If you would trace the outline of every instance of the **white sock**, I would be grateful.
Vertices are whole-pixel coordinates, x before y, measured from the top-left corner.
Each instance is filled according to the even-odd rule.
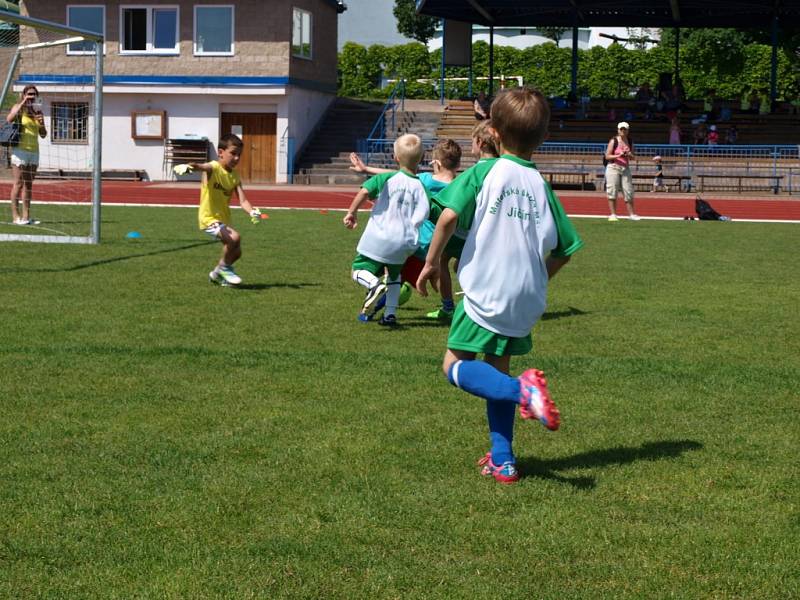
[[[387,285],[386,302],[384,316],[393,315],[395,314],[399,304],[399,300],[401,289],[401,279],[399,276],[395,279],[391,279],[387,280]]]
[[[352,279],[357,283],[369,289],[373,287],[379,282],[379,278],[373,274],[366,270],[361,269],[359,270],[354,270],[352,273]]]

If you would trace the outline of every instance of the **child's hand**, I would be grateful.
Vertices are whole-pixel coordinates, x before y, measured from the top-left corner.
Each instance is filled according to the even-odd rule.
[[[173,170],[176,175],[184,175],[193,171],[193,167],[189,164],[181,164],[173,166]]]
[[[439,276],[439,267],[436,265],[430,264],[426,262],[425,266],[422,269],[416,283],[416,290],[424,297],[428,297],[427,284],[429,281],[433,289],[438,292],[439,290],[438,282]]]
[[[357,217],[354,213],[348,212],[343,219],[344,226],[350,229],[354,229],[357,225]]]
[[[251,223],[256,224],[260,222],[262,214],[259,208],[254,208],[249,212],[251,219]]]
[[[366,172],[366,166],[356,152],[352,152],[349,156],[351,164],[350,169],[351,170],[361,173]]]

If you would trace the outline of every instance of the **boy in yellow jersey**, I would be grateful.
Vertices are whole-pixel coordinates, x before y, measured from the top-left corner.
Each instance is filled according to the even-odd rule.
[[[230,203],[233,192],[237,194],[241,208],[249,213],[255,224],[261,216],[260,210],[252,206],[246,197],[238,173],[234,170],[240,160],[243,148],[243,141],[235,134],[226,134],[218,141],[218,160],[202,163],[189,163],[185,165],[178,165],[175,170],[180,174],[186,173],[196,169],[202,172],[201,196],[198,216],[199,228],[223,244],[223,254],[218,264],[209,274],[209,281],[225,286],[237,286],[242,281],[232,268],[233,263],[241,257],[240,234],[231,225]]]

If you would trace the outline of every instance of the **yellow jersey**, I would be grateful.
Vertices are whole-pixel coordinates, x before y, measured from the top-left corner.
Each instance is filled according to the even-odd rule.
[[[17,147],[21,150],[34,153],[38,153],[39,149],[38,135],[39,131],[39,124],[33,117],[29,116],[20,110],[20,138]]]
[[[212,173],[206,173],[206,182],[201,187],[201,193],[198,217],[199,226],[202,231],[215,222],[220,222],[230,226],[230,202],[232,194],[239,185],[241,181],[239,176],[234,170],[228,171],[221,166],[218,161],[211,161]]]

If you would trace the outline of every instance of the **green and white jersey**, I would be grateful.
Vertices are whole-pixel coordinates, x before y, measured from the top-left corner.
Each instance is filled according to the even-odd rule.
[[[493,332],[510,337],[527,336],[545,309],[548,279],[545,263],[547,255],[566,257],[577,251],[583,244],[549,185],[545,182],[533,163],[511,155],[504,155],[500,158],[481,161],[463,173],[437,196],[437,202],[458,214],[458,227],[469,231],[459,265],[458,276],[464,295],[464,310],[475,323]]]
[[[377,175],[367,180],[362,187],[366,189],[374,203],[369,220],[357,247],[358,253],[381,263],[394,265],[403,263],[417,249],[419,242],[419,227],[429,214],[429,206],[428,195],[424,187],[417,177],[401,170]]]

